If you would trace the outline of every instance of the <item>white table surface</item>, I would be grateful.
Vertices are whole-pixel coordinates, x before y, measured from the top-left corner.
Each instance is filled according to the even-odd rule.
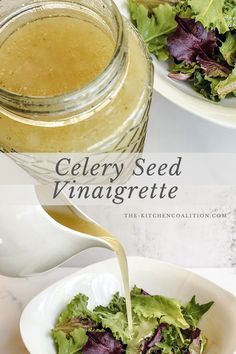
[[[28,353],[23,344],[20,336],[19,327],[19,322],[22,311],[25,306],[34,296],[54,282],[78,270],[77,268],[59,268],[49,273],[32,278],[26,279],[13,279],[4,277],[0,277],[0,354],[26,354]],[[190,269],[193,271],[209,279],[236,295],[236,269],[215,269],[203,268],[201,269]]]
[[[167,100],[160,95],[154,92],[151,110],[148,132],[145,149],[146,152],[185,152],[189,153],[194,152],[217,153],[236,153],[236,129],[232,129],[217,125],[185,111]]]

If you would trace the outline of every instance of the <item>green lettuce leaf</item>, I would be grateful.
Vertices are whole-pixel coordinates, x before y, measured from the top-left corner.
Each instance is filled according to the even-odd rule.
[[[133,322],[133,333],[132,338],[127,341],[127,345],[126,354],[131,354],[138,353],[144,338],[149,337],[151,337],[155,330],[158,326],[158,321],[156,318],[146,319],[145,317],[141,316],[134,315]]]
[[[221,98],[225,98],[228,94],[232,94],[236,95],[236,68],[235,68],[226,80],[220,81],[220,83],[216,86],[216,90],[218,94]]]
[[[185,62],[182,62],[178,63],[174,63],[172,67],[171,68],[171,72],[177,73],[190,74],[194,74],[194,72],[198,69],[200,69],[200,66],[196,63],[190,64],[186,64]]]
[[[180,304],[175,300],[170,299],[162,296],[154,296],[136,295],[132,297],[132,305],[134,313],[145,318],[151,319],[155,317],[159,319],[163,322],[170,324],[183,329],[190,327],[189,326],[182,314]]]
[[[194,76],[195,71],[200,69],[200,67],[198,64],[194,63],[189,65],[184,62],[179,62],[181,63],[175,63],[171,66],[170,71],[168,76],[171,78],[179,80],[187,81],[188,80],[192,80]]]
[[[88,302],[88,298],[87,296],[82,294],[78,294],[67,306],[65,310],[61,313],[58,320],[58,324],[61,324],[67,322],[67,321],[77,317],[83,318],[87,318],[88,317],[93,318],[93,313],[87,308]]]
[[[153,12],[155,16],[156,20],[156,30],[157,32],[154,39],[160,37],[164,35],[167,35],[174,30],[177,26],[177,24],[175,20],[176,13],[174,8],[168,4],[160,4],[157,8],[153,9]]]
[[[189,303],[185,306],[183,310],[184,316],[189,325],[194,326],[192,327],[197,327],[199,322],[205,313],[208,312],[214,303],[215,302],[211,302],[204,304],[201,305],[196,302],[196,297],[194,296]]]
[[[220,46],[220,51],[224,58],[227,62],[228,64],[233,66],[236,59],[236,35],[234,35],[229,32],[228,32],[226,36],[226,39],[224,43],[223,41],[221,48]]]
[[[236,0],[225,0],[224,11],[226,21],[228,25],[228,26],[231,30],[236,29]]]
[[[201,347],[200,354],[203,354],[205,351],[208,341],[206,337],[202,334],[200,335],[200,339]]]
[[[227,78],[231,72],[232,70],[228,68],[229,67],[225,65],[217,62],[214,60],[208,59],[204,59],[200,58],[199,57],[198,62],[200,64],[202,71],[203,69],[204,74],[212,78]]]
[[[189,6],[188,1],[189,0],[181,0],[177,3],[176,7],[176,11],[179,17],[186,18],[193,18],[194,16],[194,14],[192,8]]]
[[[150,52],[156,55],[159,60],[167,60],[169,57],[169,53],[167,47],[167,40],[168,34],[172,32],[176,28],[177,24],[175,20],[176,12],[175,8],[167,3],[161,4],[157,7],[153,9],[150,15],[148,8],[131,0],[129,2],[129,8],[131,16],[131,20],[135,25],[147,44]]]
[[[211,101],[219,102],[220,100],[220,98],[216,90],[217,85],[219,84],[220,80],[219,78],[211,78],[205,75],[198,70],[197,70],[194,75],[194,86],[195,90],[201,94],[208,99],[213,100]]]
[[[195,14],[195,20],[201,22],[206,29],[217,29],[220,33],[224,33],[228,31],[229,29],[225,16],[224,11],[224,6],[225,0],[189,0],[189,2],[188,2],[192,9]]]
[[[142,4],[149,8],[149,9],[156,8],[158,5],[163,3],[164,2],[169,3],[169,4],[174,6],[179,0],[163,0],[165,1],[161,0],[133,0],[136,2],[140,4]]]
[[[75,329],[82,328],[86,330],[91,330],[97,327],[97,323],[90,319],[91,318],[83,319],[79,317],[75,317],[67,320],[64,322],[56,325],[55,330],[62,331],[65,333],[69,333],[73,331]]]
[[[129,331],[128,326],[126,311],[125,299],[118,294],[120,293],[116,293],[113,297],[111,301],[108,306],[104,307],[105,306],[99,306],[95,308],[93,312],[98,322],[102,323],[103,328],[109,328],[113,334],[115,338],[120,340],[124,343],[128,343],[127,342],[131,335]]]
[[[132,354],[138,351],[142,341],[146,336],[150,336],[158,326],[158,322],[156,318],[151,319],[147,319],[142,316],[139,316],[133,313],[133,333],[129,333],[126,311],[125,299],[117,293],[113,297],[111,301],[107,307],[99,306],[95,308],[94,312],[97,317],[98,321],[102,323],[103,328],[109,328],[112,332],[115,338],[120,340],[124,343],[128,345],[126,352],[128,354]],[[134,287],[131,292],[132,296],[133,295],[141,294],[141,289]]]
[[[185,339],[179,329],[172,326],[169,327],[162,331],[163,338],[162,342],[158,343],[156,346],[161,349],[163,354],[171,354],[169,353],[176,354],[187,353],[188,351],[189,344],[189,340]]]
[[[132,289],[130,293],[132,299],[132,296],[139,295],[143,294],[142,293],[142,289],[137,287],[136,284]]]
[[[68,335],[66,334],[62,331],[54,331],[52,332],[52,336],[56,345],[58,349],[58,354],[78,354],[84,347],[87,342],[88,338],[84,329],[80,328],[81,329],[76,329]]]
[[[158,348],[162,349],[162,353],[165,354],[171,354],[169,353],[173,354],[172,353],[174,354],[172,346],[171,347],[168,343],[164,342],[162,343],[158,343],[157,346]]]
[[[112,313],[102,307],[98,308],[97,308],[95,312],[99,320],[99,321],[105,329],[110,329],[115,338],[122,341],[123,343],[127,343],[127,342],[131,335],[128,328],[127,318],[126,314],[119,312],[115,314]]]

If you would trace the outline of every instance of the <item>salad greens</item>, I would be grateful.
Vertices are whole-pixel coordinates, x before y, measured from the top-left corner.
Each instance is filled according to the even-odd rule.
[[[176,300],[157,295],[152,296],[135,286],[131,292],[133,319],[133,332],[129,332],[126,314],[125,298],[120,296],[118,293],[114,295],[108,306],[98,306],[92,311],[88,309],[88,299],[83,293],[76,296],[60,315],[55,327],[52,331],[52,335],[56,348],[58,354],[120,354],[124,353],[129,354],[203,354],[207,343],[206,339],[198,327],[199,322],[205,313],[209,311],[214,302],[212,302],[202,305],[198,304],[194,296],[184,307]]]
[[[191,81],[195,90],[207,98],[214,101],[219,101],[229,96],[236,96],[236,0],[178,0],[174,1],[162,0],[129,0],[129,8],[132,21],[143,37],[149,49],[150,53],[154,54],[159,60],[165,61],[171,59],[169,78],[184,81]]]

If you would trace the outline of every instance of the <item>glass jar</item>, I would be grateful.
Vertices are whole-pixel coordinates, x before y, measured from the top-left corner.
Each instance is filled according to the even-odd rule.
[[[115,50],[109,63],[97,77],[87,85],[71,92],[52,96],[28,96],[8,91],[6,87],[0,87],[0,147],[2,151],[26,152],[30,153],[39,152],[86,152],[90,153],[99,152],[141,152],[144,144],[153,84],[153,66],[145,44],[136,30],[130,23],[122,18],[115,4],[109,0],[70,0],[38,1],[16,0],[13,5],[6,1],[2,0],[0,20],[0,52],[3,45],[14,32],[32,21],[53,17],[82,18],[95,23],[104,30],[108,31],[115,43]]]

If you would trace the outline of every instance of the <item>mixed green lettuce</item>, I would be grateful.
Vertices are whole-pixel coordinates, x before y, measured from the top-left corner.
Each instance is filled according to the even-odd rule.
[[[128,328],[126,313],[125,299],[118,294],[115,294],[108,306],[98,306],[92,311],[88,309],[88,299],[83,293],[76,296],[60,315],[55,327],[52,331],[52,336],[58,354],[120,354],[124,353],[129,354],[200,354],[204,353],[207,341],[198,326],[201,319],[205,313],[209,311],[214,302],[212,302],[202,305],[198,304],[194,296],[185,306],[181,305],[179,301],[158,295],[152,296],[141,289],[134,287],[131,293],[133,320],[133,328],[132,333]]]
[[[170,71],[169,77],[173,79],[192,82],[194,89],[207,98],[214,101],[219,101],[224,98],[236,95],[236,0],[178,0],[174,1],[152,0],[129,0],[129,8],[132,21],[142,35],[149,49],[150,53],[154,54],[159,60],[165,61],[171,58]]]

